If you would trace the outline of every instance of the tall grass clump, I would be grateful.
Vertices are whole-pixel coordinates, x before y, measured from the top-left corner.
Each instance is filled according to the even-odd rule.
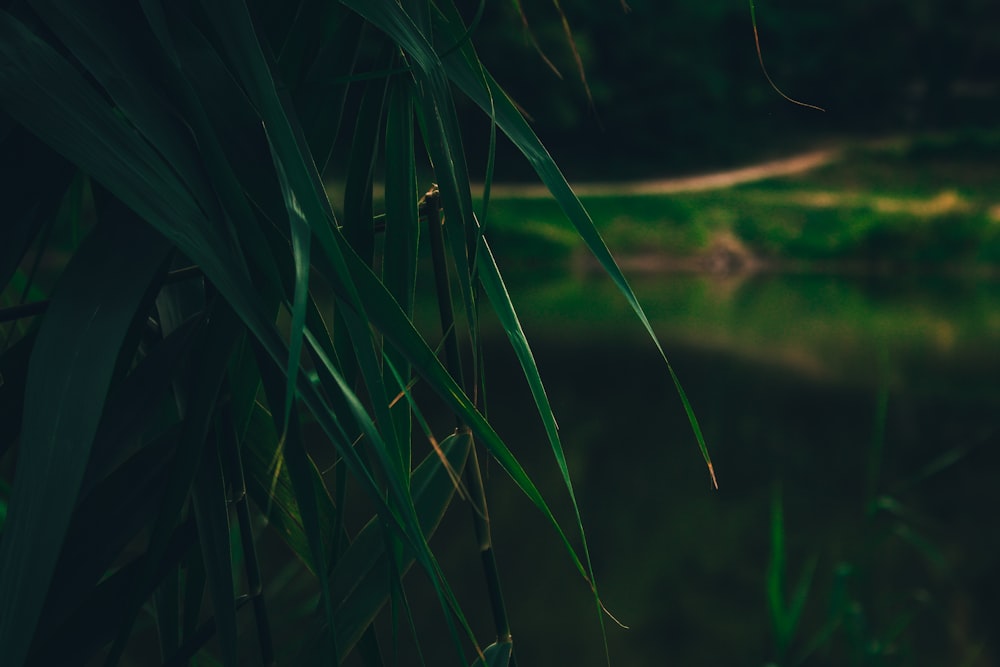
[[[577,506],[559,433],[529,347],[487,240],[492,159],[484,167],[486,191],[474,199],[462,143],[507,137],[523,153],[659,346],[641,307],[580,203],[511,100],[481,65],[472,46],[478,14],[467,24],[453,3],[413,0],[140,2],[31,0],[0,9],[0,159],[6,220],[0,234],[0,352],[0,660],[4,665],[117,664],[134,654],[166,664],[338,664],[354,653],[368,665],[395,651],[419,610],[407,596],[404,577],[411,567],[431,583],[459,664],[513,662],[512,635],[503,600],[480,467],[490,456],[545,516],[601,609],[578,510],[568,525],[557,520],[543,495],[488,420],[478,324],[483,310],[492,309],[516,351],[574,510]],[[427,540],[456,497],[471,506],[470,557],[480,557],[495,633],[476,637]],[[259,545],[271,535],[286,543],[309,578],[300,633],[290,638],[274,635],[275,608]],[[492,121],[486,137],[461,136],[455,94],[466,96]],[[416,302],[433,301],[437,327],[415,325]],[[434,394],[452,416],[444,432],[431,427]],[[348,519],[366,507],[372,519],[360,529]],[[708,460],[697,423],[681,390],[699,445]]]

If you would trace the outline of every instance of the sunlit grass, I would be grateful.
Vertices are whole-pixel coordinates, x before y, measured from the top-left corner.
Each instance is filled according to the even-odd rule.
[[[769,267],[836,261],[854,271],[862,264],[874,266],[883,263],[942,266],[985,267],[1000,262],[1000,214],[1000,169],[974,154],[926,155],[926,151],[871,148],[847,151],[838,160],[814,170],[716,190],[636,195],[623,183],[621,193],[582,197],[611,248],[625,256],[657,254],[669,259],[691,258],[710,251],[719,238],[730,234]],[[518,196],[516,188],[495,194],[488,225],[497,243],[514,254],[521,252],[537,257],[547,252],[554,261],[570,257],[580,241],[559,229],[569,229],[556,206],[548,200]],[[661,268],[687,268],[690,264],[665,262]]]

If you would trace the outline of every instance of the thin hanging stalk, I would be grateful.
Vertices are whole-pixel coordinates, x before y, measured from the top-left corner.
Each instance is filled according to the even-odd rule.
[[[499,573],[492,544],[489,515],[481,471],[475,445],[470,450],[470,460],[465,469],[466,483],[473,508],[473,521],[492,609],[498,643],[512,643],[509,621],[502,595]],[[442,224],[439,211],[440,201],[436,185],[422,199],[420,212],[426,215],[428,227],[445,354],[445,366],[463,388],[467,388],[463,377],[445,255]],[[468,426],[457,418],[456,429],[471,434]],[[517,665],[512,654],[509,665]]]
[[[770,77],[765,65],[761,49],[756,17],[756,10],[754,0],[749,0],[749,4],[752,24],[754,41],[756,52],[761,70],[770,87],[783,98],[789,102],[796,105],[820,111],[825,111],[824,108],[792,98],[783,92]]]

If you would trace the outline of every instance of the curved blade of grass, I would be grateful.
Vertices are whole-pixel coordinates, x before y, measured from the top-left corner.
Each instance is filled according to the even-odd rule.
[[[342,232],[357,254],[370,264],[374,261],[375,247],[375,231],[373,223],[373,190],[376,165],[379,155],[379,134],[385,110],[388,81],[372,80],[365,87],[353,131],[344,189],[342,224]],[[378,58],[379,64],[389,66],[391,51],[384,43]]]
[[[120,213],[100,225],[74,256],[46,314],[32,353],[26,384],[23,429],[8,516],[0,542],[0,645],[4,646],[4,660],[18,666],[25,658],[75,505],[120,348],[141,306],[149,300],[148,287],[161,271],[170,245],[147,226]]]
[[[503,441],[462,390],[393,299],[385,291],[378,280],[362,262],[350,253],[344,253],[355,279],[357,290],[364,295],[368,316],[429,385],[490,450],[492,454],[519,487],[548,520],[562,540],[574,565],[585,579],[589,577],[574,549],[537,487]]]
[[[295,274],[286,367],[286,384],[282,425],[290,424],[300,363],[309,289],[310,251],[313,225],[319,226],[333,218],[324,194],[316,170],[300,142],[302,128],[296,128],[284,112],[283,100],[276,89],[265,53],[257,39],[247,8],[240,0],[223,3],[213,3],[207,8],[229,56],[234,59],[239,75],[263,117],[266,136],[288,214]]]
[[[345,4],[390,35],[413,59],[420,118],[426,146],[431,157],[444,208],[447,213],[445,224],[448,232],[452,258],[457,268],[459,286],[474,347],[478,329],[472,275],[472,268],[476,246],[476,228],[471,197],[471,189],[460,130],[451,90],[440,61],[426,37],[406,12],[397,3],[373,3],[360,0],[345,0]]]
[[[477,660],[472,667],[507,667],[510,663],[513,650],[513,643],[508,641],[506,642],[497,642],[485,648],[483,652],[483,659]]]
[[[319,509],[313,485],[313,479],[317,473],[301,439],[299,417],[294,413],[289,413],[290,421],[286,423],[276,420],[276,426],[282,434],[279,444],[296,499],[303,529],[318,579],[325,618],[332,624],[334,608],[329,581],[327,549],[319,519]],[[279,376],[262,359],[260,363],[264,390],[272,402],[279,394]],[[327,664],[335,664],[339,644],[338,631],[329,634],[320,651]]]
[[[418,96],[421,104],[416,106],[426,148],[431,157],[436,181],[436,190],[440,195],[440,203],[445,213],[438,224],[442,224],[455,268],[454,277],[464,309],[467,330],[473,350],[478,348],[478,311],[476,306],[473,269],[475,258],[476,223],[471,198],[471,185],[451,89],[439,68],[435,70],[424,70],[418,67],[415,74]],[[450,369],[459,379],[466,391],[471,394],[471,388],[458,365]],[[428,197],[426,202],[437,207],[436,197]],[[450,337],[458,337],[458,331],[453,331]]]
[[[558,426],[532,353],[491,250],[484,237],[479,252],[480,278],[482,285],[517,356],[534,399],[565,486],[569,494],[574,511],[577,528],[581,536],[582,551],[587,570],[591,575],[591,581],[598,605],[601,605],[593,572],[588,543],[568,466],[558,430]],[[601,621],[603,627],[603,615]]]
[[[0,71],[0,103],[16,120],[42,136],[44,140],[94,176],[175,243],[204,270],[208,278],[223,293],[275,362],[284,366],[288,360],[281,340],[263,312],[249,283],[240,256],[219,238],[170,169],[112,111],[63,58],[7,13],[0,13],[0,48],[9,65]],[[383,331],[392,331],[400,350],[417,365],[435,388],[490,447],[505,468],[557,529],[580,571],[582,566],[534,484],[500,439],[455,384],[401,310],[366,266],[353,262],[326,225],[325,214],[313,228],[330,257],[325,266],[345,301],[358,308],[362,301],[357,291],[364,282],[365,303],[377,303],[379,317],[371,316]],[[320,417],[324,430],[336,440],[339,428],[326,415],[324,402],[310,385],[300,382],[300,389],[312,412]],[[377,489],[361,462],[350,457],[351,449],[343,444],[350,468],[366,488]]]
[[[391,454],[358,400],[326,358],[308,329],[305,334],[316,355],[336,381],[347,401],[355,422],[361,426],[374,451],[380,459],[391,502],[385,505],[379,496],[374,496],[383,519],[397,526],[415,555],[429,573],[442,601],[457,612],[453,596],[437,570],[422,533],[415,536],[410,531],[414,526],[419,530],[419,520],[415,510],[408,481],[402,482],[398,479]],[[312,466],[300,444],[288,439],[284,450],[301,512],[306,534],[311,545],[319,545],[315,507],[311,506],[304,479],[296,480],[296,470]],[[329,633],[323,645],[336,654],[342,643],[340,626],[333,621],[329,586],[325,581],[325,569],[319,573],[329,627],[337,628],[336,633]],[[329,410],[317,407],[314,402],[310,407],[331,438],[342,443],[346,440],[345,434],[332,432]],[[348,445],[339,447],[356,474],[367,474],[352,447]],[[316,398],[304,390],[304,383],[300,381],[300,391],[307,403]],[[314,552],[314,559],[319,560],[321,555]],[[468,624],[460,616],[463,626],[468,628]],[[268,392],[273,398],[274,387]],[[340,426],[334,422],[334,428],[339,430]],[[289,436],[295,435],[290,429]]]
[[[329,11],[339,11],[335,18],[330,19],[330,26],[327,30],[328,38],[309,68],[302,84],[294,91],[295,105],[312,153],[322,174],[330,160],[334,145],[339,135],[349,88],[349,82],[356,68],[359,55],[364,43],[365,27],[359,16],[339,5]],[[331,80],[331,73],[341,73],[342,84],[327,83]]]
[[[649,335],[667,368],[682,403],[710,475],[713,486],[718,487],[712,462],[698,421],[688,398],[672,366],[641,305],[596,228],[591,218],[548,153],[509,98],[492,78],[472,61],[472,57],[460,57],[461,52],[445,60],[443,64],[453,82],[485,111],[494,114],[498,126],[518,148],[527,159],[576,229],[595,257],[618,288]],[[447,24],[441,24],[443,29],[455,30]],[[488,85],[482,85],[484,76]]]
[[[247,255],[253,280],[269,309],[279,303],[283,295],[273,252],[258,225],[253,223],[257,218],[254,208],[273,225],[287,215],[277,176],[267,165],[269,150],[259,118],[219,57],[204,37],[185,17],[167,16],[161,7],[148,0],[144,0],[143,7],[148,21],[163,51],[168,54],[175,68],[164,67],[163,85],[191,129],[207,168],[207,175],[229,219],[243,223],[235,225],[235,233]]]
[[[753,0],[748,0],[752,24],[754,40],[756,52],[761,70],[771,88],[787,101],[800,106],[820,111],[826,111],[823,108],[791,98],[782,91],[777,86],[771,78],[765,66],[761,50],[757,24],[755,4]]]
[[[275,84],[264,48],[258,40],[247,8],[240,0],[227,0],[223,2],[206,2],[202,3],[240,80],[263,120],[276,169],[280,176],[283,193],[289,212],[293,245],[298,244],[303,248],[310,233],[315,234],[332,267],[351,295],[353,303],[363,315],[364,307],[353,288],[353,284],[342,259],[342,253],[331,224],[334,217],[301,129],[286,108],[292,100],[280,94]],[[287,382],[284,403],[287,423],[297,378],[305,316],[305,293],[308,288],[308,257],[296,252],[297,278],[286,370]]]
[[[109,396],[94,443],[81,491],[81,498],[89,493],[107,476],[116,472],[128,459],[150,443],[141,437],[144,429],[150,428],[155,412],[160,406],[178,369],[185,360],[194,338],[197,320],[190,320],[165,338],[142,359],[122,382],[117,384]]]
[[[278,458],[278,437],[272,417],[261,404],[255,404],[242,443],[248,487],[248,493],[267,518],[271,526],[312,573],[318,576],[318,566],[311,552],[302,519],[303,515],[286,466],[275,473],[272,465]],[[312,481],[321,531],[321,540],[324,545],[324,553],[332,553],[336,511],[315,468],[312,468]]]
[[[9,63],[0,73],[0,101],[6,111],[84,168],[171,239],[198,265],[238,312],[275,362],[287,369],[288,353],[249,283],[240,252],[222,239],[166,164],[109,107],[69,63],[9,14],[0,13],[0,50]],[[303,209],[332,260],[328,263],[353,304],[360,305],[353,279],[342,262],[342,250],[329,224],[330,216],[324,212],[323,196],[304,190]],[[295,165],[297,178],[288,182],[313,183],[292,131],[286,124],[285,148],[292,155],[287,164]],[[329,417],[324,402],[310,385],[300,382],[299,386],[309,399],[311,411],[322,416],[325,430],[336,438],[338,429]],[[352,471],[375,498],[379,491],[360,460],[348,458]],[[342,443],[342,451],[350,453],[349,440]]]
[[[167,165],[126,127],[78,74],[53,51],[31,36],[19,41],[30,55],[44,61],[41,73],[34,65],[26,66],[18,48],[9,51],[14,67],[5,69],[2,76],[8,82],[14,72],[17,85],[3,90],[17,90],[17,94],[2,97],[6,109],[18,111],[18,120],[38,129],[51,143],[85,165],[121,197],[164,232],[199,264],[254,332],[272,358],[284,368],[289,368],[287,351],[254,298],[239,253],[230,250],[219,231],[214,231]],[[477,428],[507,462],[505,466],[541,507],[545,507],[540,495],[500,441],[439,364],[426,360],[434,355],[414,330],[414,338],[407,338],[412,327],[398,308],[409,330],[400,335],[409,342],[408,355],[425,360],[436,377],[437,390],[449,397],[453,407],[469,415]],[[352,306],[361,308],[354,282],[365,271],[354,267],[348,272],[339,243],[328,226],[328,217],[305,215],[320,231],[316,232],[328,255],[341,291]],[[300,391],[323,421],[324,429],[336,435],[337,428],[321,397],[307,383],[299,382]],[[288,177],[300,187],[313,178],[302,154],[281,152],[304,179]],[[351,463],[362,482],[374,490],[378,488],[368,478],[363,463],[355,460]],[[323,210],[322,195],[316,192],[305,200],[310,210]],[[71,100],[84,102],[70,115],[63,109],[67,90]],[[20,93],[27,91],[33,105],[21,104]],[[31,117],[32,108],[52,109],[49,113]],[[380,285],[372,293],[391,302]],[[403,532],[413,533],[412,523],[403,521]],[[341,443],[342,451],[350,452],[346,443]]]
[[[372,191],[382,122],[385,111],[388,81],[370,81],[366,87],[353,137],[344,194],[343,232],[347,241],[366,264],[373,264],[375,241],[374,237]],[[389,452],[396,478],[401,485],[407,485],[409,480],[409,447],[403,444],[403,438],[409,435],[409,431],[397,433],[395,419],[390,409],[390,397],[378,356],[379,341],[373,335],[367,322],[359,319],[350,311],[342,311],[340,315],[347,328],[365,387],[371,401],[375,419]],[[377,61],[388,66],[392,51],[384,44]]]
[[[219,33],[232,62],[238,69],[240,78],[263,117],[274,154],[280,157],[280,167],[286,171],[286,200],[294,197],[325,252],[326,258],[352,304],[364,320],[364,302],[358,297],[353,278],[348,272],[339,242],[329,225],[332,215],[321,186],[318,175],[292,119],[285,113],[284,104],[275,87],[264,53],[256,39],[246,8],[238,0],[225,3],[206,3],[205,7]],[[356,343],[356,350],[366,357],[365,343]],[[290,388],[294,386],[294,368],[289,364]],[[300,332],[292,331],[293,340]]]
[[[305,325],[309,283],[311,232],[295,191],[291,186],[280,159],[274,154],[274,164],[280,180],[288,211],[289,222],[295,271],[294,293],[291,311],[292,318],[289,338],[288,365],[285,371],[287,379],[283,410],[283,423],[287,425],[290,420],[294,397],[295,380],[298,373],[302,349],[302,335]]]
[[[438,95],[429,95],[429,102],[425,101],[425,106],[429,106],[429,112],[425,110],[424,126],[431,136],[430,148],[433,155],[435,147],[439,151],[438,155],[448,156],[435,161],[435,166],[442,162],[444,168],[445,182],[451,184],[452,192],[460,194],[453,205],[452,211],[457,211],[461,219],[468,221],[465,228],[468,235],[470,231],[474,240],[478,234],[477,227],[471,213],[471,202],[466,209],[463,205],[469,191],[467,173],[462,169],[457,169],[453,160],[449,159],[454,152],[461,152],[460,144],[451,143],[455,136],[448,122],[453,111],[447,104],[450,99],[450,92],[445,82],[441,81],[442,66],[433,49],[419,32],[406,14],[396,5],[361,6],[357,2],[349,4],[388,33],[410,53],[419,70],[424,76],[424,87],[434,90]],[[485,441],[494,454],[530,497],[532,497],[523,482],[531,483],[503,444],[487,437]],[[589,568],[585,569],[566,539],[562,530],[552,515],[548,513],[548,517],[563,539],[583,577],[593,585],[593,576]],[[488,110],[492,108],[491,90],[480,82],[478,86],[479,91],[485,91],[485,105],[482,96],[474,99]],[[598,241],[616,271],[617,267],[596,231],[591,221],[590,228],[592,234],[590,241]],[[627,293],[632,296],[631,301],[652,336],[652,330],[630,289]],[[547,507],[539,495],[532,498],[543,512],[547,512]],[[474,307],[467,305],[468,312],[474,312]],[[622,283],[627,289],[627,284],[619,273]],[[464,288],[471,295],[471,285]],[[572,195],[563,178],[566,190]],[[464,168],[464,161],[457,163]],[[469,70],[474,67],[470,61]],[[444,107],[440,100],[446,101]],[[503,99],[511,106],[509,100]],[[574,195],[573,200],[579,204]],[[447,210],[448,204],[446,199],[445,204]],[[530,374],[530,370],[526,368],[526,372]],[[682,392],[682,398],[687,402]],[[693,417],[693,411],[688,413]],[[442,194],[446,194],[443,187]]]
[[[382,263],[382,282],[408,317],[412,318],[416,286],[420,228],[418,219],[413,122],[412,81],[409,77],[396,76],[390,80],[388,93],[385,148],[385,196],[386,206],[384,242],[385,255],[396,260]],[[411,433],[411,415],[407,402],[401,402],[393,411],[401,445],[406,442],[405,434]],[[390,348],[384,351],[389,365],[395,365],[404,377],[410,376],[409,368],[395,351]],[[404,447],[400,454],[402,468],[409,471],[412,463],[410,447]],[[388,374],[384,381],[391,387]]]
[[[189,374],[175,384],[175,394],[182,418],[177,452],[171,463],[159,513],[152,527],[137,585],[127,602],[125,621],[121,626],[116,640],[105,661],[106,666],[117,664],[130,634],[135,617],[145,599],[141,591],[155,587],[157,572],[166,553],[170,537],[178,521],[196,478],[229,360],[244,331],[234,312],[225,304],[218,301],[212,304],[202,322],[191,360],[185,366]]]
[[[0,48],[10,47],[10,67],[4,68],[0,76],[13,85],[4,85],[0,97],[6,109],[75,161],[84,165],[134,208],[179,243],[186,253],[203,267],[208,275],[233,303],[267,345],[273,358],[287,362],[287,357],[273,327],[262,314],[254,292],[245,281],[245,271],[238,256],[225,251],[230,247],[214,235],[183,186],[178,183],[171,172],[131,129],[122,124],[106,105],[60,56],[6,14],[2,25],[14,38],[4,40]],[[51,114],[37,114],[37,108],[51,109]],[[57,95],[58,103],[50,102]]]
[[[169,429],[127,460],[80,501],[74,513],[38,626],[52,631],[60,627],[65,617],[72,612],[122,555],[129,542],[155,518],[166,477],[165,471],[176,445],[179,429]],[[107,520],[110,515],[116,517],[113,522]]]
[[[102,648],[113,638],[125,616],[124,600],[133,595],[147,599],[154,591],[155,587],[168,573],[176,568],[181,560],[195,542],[196,537],[193,521],[188,521],[177,528],[170,537],[160,566],[154,576],[143,582],[139,576],[144,563],[142,557],[127,564],[105,578],[101,582],[60,629],[58,637],[32,646],[31,665],[54,665],[89,664],[86,658],[98,655]],[[136,586],[146,586],[140,590]]]
[[[0,54],[7,62],[0,70],[0,107],[20,123],[100,182],[134,211],[180,247],[194,261],[211,274],[212,281],[226,288],[234,301],[247,301],[254,292],[238,287],[246,271],[242,258],[214,224],[208,220],[174,171],[106,101],[68,61],[11,15],[0,10]],[[243,310],[253,309],[250,304],[240,304]]]
[[[771,510],[771,553],[767,570],[767,591],[768,605],[776,638],[778,660],[783,663],[787,657],[807,600],[818,559],[814,556],[805,565],[790,600],[786,602],[786,576],[788,572],[786,561],[785,535],[782,494],[780,485],[775,484],[772,491]]]
[[[388,525],[397,529],[427,574],[443,609],[452,611],[444,617],[450,632],[458,645],[458,634],[454,624],[453,616],[460,624],[469,638],[474,640],[474,635],[446,579],[440,569],[421,530],[408,479],[402,480],[393,468],[392,453],[386,446],[374,423],[367,414],[359,399],[332,365],[307,329],[306,335],[317,358],[336,382],[352,413],[355,420],[381,462],[389,502],[383,502],[380,496],[377,508],[382,520]],[[351,455],[356,455],[352,447],[340,448],[345,461],[351,463]],[[313,408],[314,413],[322,424],[328,413],[320,412]],[[351,253],[353,261],[362,261]],[[336,437],[325,427],[331,437]]]
[[[488,423],[471,403],[416,332],[408,321],[401,321],[398,306],[394,309],[388,304],[366,300],[367,312],[386,334],[393,336],[395,344],[437,391],[484,442],[508,473],[557,530],[579,571],[589,580],[580,560],[543,498],[520,464]],[[346,4],[386,32],[412,56],[422,71],[439,77],[441,65],[433,49],[402,9],[394,3],[363,3],[358,0],[349,0]],[[369,288],[369,280],[360,269],[353,272],[360,288],[367,294],[374,294],[374,287]],[[468,219],[472,220],[470,202]],[[461,189],[455,184],[453,192]],[[354,264],[350,256],[345,257]]]
[[[146,30],[139,7],[100,0],[83,3],[68,3],[51,0],[32,0],[32,7],[79,61],[100,83],[114,101],[117,108],[175,169],[176,173],[204,210],[213,212],[217,207],[216,199],[207,185],[205,163],[199,156],[191,135],[173,110],[173,100],[164,97],[163,88],[155,85],[160,79],[162,54],[148,48],[155,42]]]
[[[342,313],[343,319],[350,333],[359,367],[365,386],[373,405],[373,410],[377,424],[381,426],[377,431],[379,438],[371,439],[372,433],[368,434],[370,443],[378,454],[385,473],[392,476],[393,482],[403,490],[409,483],[409,470],[404,467],[404,461],[409,459],[409,454],[405,452],[400,438],[396,433],[393,415],[390,409],[390,396],[374,345],[369,323],[350,310],[346,308]],[[312,337],[310,330],[307,334],[315,348],[321,346],[322,342]],[[328,360],[324,348],[323,352],[324,366]],[[356,419],[362,419],[362,415],[355,410]],[[352,401],[348,400],[349,407]]]
[[[337,603],[334,618],[339,637],[342,641],[340,659],[344,659],[389,597],[390,585],[387,576],[386,544],[381,523],[375,518],[359,532],[331,575],[332,594]],[[438,525],[451,501],[455,488],[448,470],[436,454],[431,454],[414,470],[410,484],[421,529],[428,539]],[[471,447],[471,438],[465,434],[455,434],[443,440],[440,447],[452,469],[462,471]],[[398,564],[399,573],[404,574],[415,561],[411,554]]]

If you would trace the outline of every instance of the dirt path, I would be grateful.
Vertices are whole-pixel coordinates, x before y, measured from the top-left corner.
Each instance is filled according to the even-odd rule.
[[[735,169],[692,176],[617,183],[587,183],[574,185],[573,190],[580,196],[592,197],[630,195],[651,195],[719,189],[779,176],[785,176],[803,172],[832,163],[840,156],[840,151],[833,149],[823,149]],[[496,184],[492,190],[494,196],[529,199],[547,198],[552,196],[544,185],[512,185]]]

